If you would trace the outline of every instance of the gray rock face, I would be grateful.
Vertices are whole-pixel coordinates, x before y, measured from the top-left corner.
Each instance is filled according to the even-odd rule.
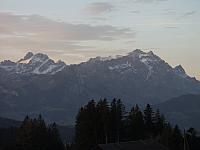
[[[175,67],[174,70],[176,74],[184,78],[188,77],[184,69],[181,65],[179,65]]]
[[[55,121],[72,123],[77,112],[80,107],[92,99],[109,98],[107,99],[117,98],[121,98],[126,105],[130,107],[134,104],[143,104],[150,103],[155,104],[163,102],[173,97],[189,93],[194,94],[200,94],[200,82],[195,79],[188,76],[181,67],[174,68],[152,52],[146,53],[140,50],[135,50],[127,55],[114,58],[109,57],[105,58],[99,57],[91,59],[89,61],[76,65],[65,65],[62,61],[55,63],[44,54],[36,54],[26,58],[30,61],[21,63],[6,62],[0,63],[0,108],[0,116],[17,119],[22,119],[25,115],[30,114],[32,115],[40,113],[50,121]]]

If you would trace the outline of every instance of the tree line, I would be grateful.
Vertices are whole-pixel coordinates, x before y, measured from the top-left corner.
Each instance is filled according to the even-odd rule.
[[[178,125],[173,126],[165,119],[164,115],[161,115],[159,110],[154,110],[148,103],[143,111],[138,105],[133,106],[129,112],[126,112],[125,107],[121,100],[113,99],[110,104],[106,99],[102,99],[97,102],[94,100],[89,101],[87,105],[83,106],[80,110],[76,118],[75,132],[75,143],[71,145],[71,149],[84,150],[88,150],[98,144],[115,143],[130,141],[133,141],[149,139],[154,139],[167,147],[171,150],[182,150],[184,145],[184,140],[183,136],[185,135],[187,139],[185,146],[189,147],[191,150],[195,150],[199,149],[200,145],[200,141],[196,134],[195,130],[191,127],[187,132],[187,134],[183,134]]]
[[[98,101],[93,100],[89,101],[85,106],[81,107],[77,115],[75,125],[75,139],[73,143],[69,144],[65,144],[65,142],[61,140],[57,127],[55,123],[47,125],[44,120],[40,115],[36,118],[32,118],[26,117],[19,128],[0,129],[0,150],[89,150],[99,144],[116,143],[149,139],[153,139],[156,140],[171,150],[182,150],[185,142],[185,147],[191,150],[199,150],[200,146],[200,137],[197,136],[195,129],[191,128],[186,131],[184,135],[178,125],[173,126],[165,119],[164,115],[160,114],[160,110],[154,110],[148,103],[143,110],[137,105],[133,106],[130,111],[126,111],[125,107],[120,99],[114,99],[110,102],[106,99],[102,99]]]
[[[44,120],[42,118],[40,114],[37,118],[32,119],[27,116],[24,120],[19,128],[0,129],[0,149],[3,150],[65,150],[65,147],[59,135],[56,124],[55,123],[48,125],[46,125]]]

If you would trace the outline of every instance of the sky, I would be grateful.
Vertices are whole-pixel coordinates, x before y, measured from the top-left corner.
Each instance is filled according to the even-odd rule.
[[[87,60],[92,57],[101,56],[105,56],[124,55],[136,49],[141,49],[144,51],[152,51],[173,66],[181,64],[189,75],[200,79],[200,10],[200,0],[72,0],[0,0],[0,60],[10,59],[16,61],[23,57],[27,51],[31,51],[35,53],[40,52],[48,54],[52,58],[56,60],[60,59],[69,64],[79,63]]]

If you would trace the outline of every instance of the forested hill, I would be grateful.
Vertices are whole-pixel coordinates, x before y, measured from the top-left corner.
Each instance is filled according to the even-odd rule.
[[[64,125],[57,125],[57,126],[61,139],[64,141],[72,142],[74,139],[75,130],[74,132],[74,126],[68,125],[70,126]],[[0,118],[0,129],[2,130],[6,129],[5,130],[9,129],[8,130],[11,128],[19,128],[21,126],[22,122],[23,121],[18,121],[11,119],[4,118]]]
[[[95,102],[94,100],[88,102],[88,104],[81,108],[77,116],[76,124],[76,128],[75,145],[71,145],[74,146],[78,149],[87,150],[96,145],[97,144],[116,143],[149,139],[155,140],[167,147],[171,150],[182,150],[184,145],[184,141],[187,137],[187,147],[191,150],[198,150],[200,147],[200,138],[196,134],[196,129],[192,128],[187,129],[186,133],[184,134],[183,130],[180,129],[178,125],[173,125],[161,114],[159,110],[154,110],[148,103],[144,109],[144,110],[140,109],[138,105],[134,105],[131,110],[127,112],[121,100],[114,99],[110,104],[106,99]]]
[[[19,127],[13,128],[0,128],[0,149],[3,150],[53,150],[90,150],[96,148],[100,144],[117,143],[133,141],[141,141],[150,139],[172,150],[182,150],[184,145],[184,139],[187,140],[187,147],[191,150],[199,150],[200,146],[200,137],[197,136],[195,128],[188,128],[184,134],[183,130],[177,125],[172,125],[159,111],[152,108],[148,103],[145,108],[141,109],[137,104],[133,106],[131,110],[128,112],[123,103],[120,99],[114,99],[109,103],[106,98],[98,101],[91,100],[85,105],[81,107],[76,117],[75,132],[75,137],[72,141],[66,140],[62,140],[56,124],[46,124],[40,115],[36,118],[32,118],[26,117]],[[67,134],[65,139],[69,138]]]

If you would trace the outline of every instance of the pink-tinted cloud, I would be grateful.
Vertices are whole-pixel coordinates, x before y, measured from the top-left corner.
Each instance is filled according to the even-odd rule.
[[[128,28],[119,28],[107,25],[102,25],[94,26],[87,24],[74,24],[63,22],[59,22],[43,17],[36,15],[24,16],[26,15],[16,15],[8,13],[0,13],[0,49],[12,48],[15,49],[21,48],[23,49],[28,48],[39,49],[37,48],[44,49],[71,49],[69,50],[77,49],[86,48],[90,46],[85,46],[79,45],[80,42],[89,41],[111,41],[116,40],[122,38],[134,37],[134,32]]]
[[[104,2],[94,2],[96,3],[91,3],[86,6],[85,9],[89,14],[94,15],[100,15],[107,12],[111,12],[114,8],[114,6],[112,4]]]
[[[132,2],[143,3],[147,3],[158,2],[162,2],[167,1],[169,0],[132,0]]]

